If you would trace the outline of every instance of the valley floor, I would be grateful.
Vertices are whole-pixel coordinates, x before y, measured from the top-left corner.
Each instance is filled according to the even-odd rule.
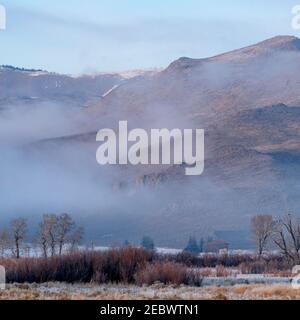
[[[169,286],[158,284],[142,287],[126,285],[101,285],[99,286],[90,284],[86,285],[82,284],[77,284],[73,285],[62,283],[48,283],[44,284],[17,284],[7,285],[6,290],[0,291],[0,300],[164,300],[168,299],[183,300],[256,300],[267,299],[300,300],[300,289],[294,289],[288,284],[272,284],[274,285],[259,284],[239,285],[220,287],[213,286],[205,287]]]

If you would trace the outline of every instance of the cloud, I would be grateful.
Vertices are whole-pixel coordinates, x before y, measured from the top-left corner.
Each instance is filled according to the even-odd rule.
[[[3,56],[10,65],[17,61],[19,65],[29,65],[33,67],[40,67],[53,71],[72,73],[78,73],[88,71],[117,71],[138,68],[165,67],[172,61],[181,56],[198,57],[204,57],[216,54],[240,47],[249,43],[258,41],[276,34],[276,27],[268,28],[263,21],[251,21],[242,17],[210,16],[189,17],[171,16],[158,17],[150,16],[137,18],[129,20],[124,18],[117,21],[110,18],[105,21],[68,15],[60,11],[56,14],[41,10],[28,9],[14,6],[10,8],[11,16],[7,36],[9,40],[9,47],[4,44]],[[23,58],[17,54],[21,49],[25,53]]]

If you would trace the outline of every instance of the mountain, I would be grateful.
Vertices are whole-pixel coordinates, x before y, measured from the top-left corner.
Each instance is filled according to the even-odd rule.
[[[300,101],[300,94],[298,89],[300,76],[295,73],[300,64],[299,45],[300,40],[293,37],[276,37],[262,43],[208,59],[195,59],[181,58],[173,63],[165,70],[151,77],[145,77],[141,79],[134,79],[118,89],[104,101],[100,102],[99,107],[113,109],[126,115],[133,112],[142,114],[148,111],[161,112],[163,108],[182,116],[188,117],[199,122],[207,122],[212,116],[212,122],[215,122],[217,117],[227,115],[238,110],[253,108],[281,103],[289,105],[298,105]]]
[[[22,145],[22,156],[28,163],[18,179],[18,185],[26,185],[26,179],[32,178],[32,163],[37,172],[33,176],[33,187],[28,189],[32,200],[26,200],[29,210],[69,210],[78,214],[78,218],[87,225],[90,237],[96,237],[103,244],[126,239],[137,242],[145,234],[153,236],[160,245],[182,246],[190,234],[244,234],[243,230],[248,229],[251,216],[258,214],[268,214],[279,215],[291,210],[297,213],[300,205],[299,195],[300,147],[300,75],[297,71],[300,66],[300,39],[288,36],[279,36],[248,47],[205,59],[181,58],[171,63],[166,69],[149,72],[137,72],[115,75],[84,76],[76,78],[37,71],[12,70],[5,68],[0,70],[1,99],[0,108],[4,105],[8,108],[15,100],[23,106],[25,101],[34,97],[64,105],[74,104],[81,106],[80,119],[86,119],[77,126],[78,116],[70,129],[64,124],[64,130],[47,131]],[[98,145],[95,141],[96,132],[102,128],[116,128],[120,120],[128,120],[130,128],[205,128],[205,170],[203,175],[198,177],[188,177],[184,175],[184,166],[115,166],[101,167],[96,164],[95,153]],[[5,190],[7,185],[0,181],[0,189]],[[74,121],[69,114],[63,121]],[[34,201],[38,188],[39,200]],[[6,166],[11,166],[11,159]],[[45,192],[39,193],[43,187]]]
[[[62,75],[55,73],[50,73],[46,71],[14,67],[12,66],[0,66],[0,85],[2,89],[0,93],[0,107],[9,106],[13,104],[21,105],[26,104],[34,104],[44,102],[54,102],[68,105],[76,107],[87,107],[100,100],[104,96],[113,88],[118,86],[128,79],[147,74],[152,74],[156,72],[155,70],[137,70],[128,72],[107,74],[103,73],[90,74],[77,76]]]

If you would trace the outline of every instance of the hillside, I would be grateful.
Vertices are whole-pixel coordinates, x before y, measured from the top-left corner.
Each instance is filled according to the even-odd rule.
[[[22,173],[15,179],[19,186],[26,185],[26,179],[33,176],[34,183],[29,190],[28,211],[48,210],[47,205],[51,203],[51,210],[74,210],[87,226],[91,238],[97,237],[101,244],[125,240],[138,241],[144,233],[154,237],[162,245],[182,246],[190,234],[211,234],[216,231],[242,231],[247,229],[251,216],[255,214],[268,214],[279,215],[289,210],[297,212],[299,208],[300,128],[300,75],[297,71],[300,66],[300,40],[294,37],[279,36],[248,47],[206,59],[180,58],[169,65],[165,70],[145,73],[135,72],[133,77],[114,75],[83,76],[78,78],[39,71],[14,70],[5,68],[0,69],[0,86],[5,89],[0,92],[0,108],[44,101],[58,104],[84,107],[80,114],[85,120],[80,126],[72,126],[72,130],[44,132],[22,146],[22,155],[26,160],[20,166]],[[204,175],[197,177],[185,177],[184,166],[151,166],[99,167],[94,159],[97,146],[95,140],[96,132],[102,128],[116,128],[119,120],[128,120],[131,128],[204,128],[206,132],[206,158]],[[45,191],[35,203],[34,194],[43,187]],[[7,182],[0,182],[0,187],[9,195]],[[5,204],[5,209],[23,207],[23,203],[13,205]],[[2,166],[4,172],[9,166],[9,161]],[[58,199],[54,205],[50,199]],[[42,176],[44,184],[37,179]],[[56,184],[58,176],[62,182]]]

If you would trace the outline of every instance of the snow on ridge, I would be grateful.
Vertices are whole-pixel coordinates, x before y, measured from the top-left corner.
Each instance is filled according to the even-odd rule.
[[[153,69],[144,69],[138,70],[140,69],[134,70],[130,70],[117,73],[119,75],[125,79],[129,79],[140,76],[150,75],[150,76],[154,75],[159,72],[163,70],[159,68],[155,68]]]
[[[34,77],[43,76],[44,75],[48,75],[49,73],[45,71],[39,71],[41,72],[38,71],[36,72],[29,73],[29,76]]]
[[[123,71],[117,72],[119,71],[113,72],[104,72],[84,73],[76,75],[68,75],[72,78],[77,78],[86,77],[95,78],[98,76],[118,76],[124,79],[124,80],[128,80],[139,76],[151,76],[163,70],[162,68],[155,68],[151,69],[136,69]]]
[[[117,89],[120,85],[115,85],[101,96],[103,97],[101,98],[104,98]]]

